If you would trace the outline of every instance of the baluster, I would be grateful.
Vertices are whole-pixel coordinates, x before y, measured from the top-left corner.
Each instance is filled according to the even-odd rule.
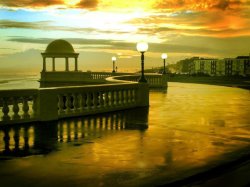
[[[124,92],[123,88],[120,92],[121,92],[121,102],[120,100],[122,106],[123,105],[125,104]]]
[[[71,100],[71,96],[72,95],[68,94],[66,96],[66,112],[68,112],[68,114],[71,110],[71,104],[72,106]]]
[[[23,112],[23,116],[24,120],[25,118],[29,118],[29,112],[28,114],[29,110],[28,99],[27,97],[23,97],[23,107],[22,108]]]
[[[20,119],[20,115],[17,113],[19,113],[18,98],[14,97],[13,100],[13,108],[12,109],[14,114],[13,115],[13,119],[15,120]]]
[[[94,92],[93,95],[93,108],[96,109],[97,107],[98,101],[98,97],[97,92]]]
[[[131,102],[134,103],[135,103],[135,90],[133,88],[131,91]]]
[[[119,90],[117,90],[116,93],[116,97],[115,98],[117,107],[120,103],[119,100]]]
[[[79,111],[78,99],[77,94],[72,94],[73,102],[73,109],[75,113],[78,109]]]
[[[105,107],[109,107],[109,91],[106,91],[105,94]]]
[[[38,106],[37,105],[37,95],[35,95],[31,98],[33,98],[32,108],[33,112],[33,116],[36,116],[37,114],[37,110]]]
[[[111,91],[111,99],[110,97],[111,102],[110,100],[110,105],[113,106],[115,105],[114,100],[114,91]]]
[[[129,92],[128,94],[129,90],[127,88],[125,91],[125,103],[128,104],[129,104]]]
[[[103,108],[104,106],[104,97],[103,99],[104,95],[104,92],[100,92],[100,108]]]
[[[81,112],[84,108],[83,99],[83,95],[82,94],[78,94],[77,98],[78,96],[78,103],[79,109]]]
[[[58,95],[58,114],[60,114],[64,112],[63,107],[64,109],[64,106],[63,95]]]
[[[86,104],[87,98],[87,94],[83,93],[82,95],[81,93],[82,99],[82,105],[81,105],[83,110],[86,108],[84,107],[88,105]]]
[[[129,103],[132,103],[132,89],[129,89]]]
[[[87,109],[90,110],[91,108],[91,103],[92,105],[91,98],[91,93],[87,93]]]
[[[2,119],[5,120],[9,120],[10,118],[9,114],[8,116],[9,111],[8,100],[8,98],[3,98],[3,104],[2,111],[4,115],[3,115]]]

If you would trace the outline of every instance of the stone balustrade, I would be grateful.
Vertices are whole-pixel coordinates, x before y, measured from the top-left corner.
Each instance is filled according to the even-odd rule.
[[[119,75],[119,76],[123,75],[127,75],[130,73],[119,73],[99,72],[91,72],[71,71],[67,71],[69,72],[61,71],[55,71],[47,72],[43,71],[45,72],[41,72],[41,76],[40,83],[41,87],[46,87],[65,86],[69,85],[73,86],[80,85],[101,84],[106,83],[105,79],[108,77],[113,76]]]
[[[91,79],[98,80],[102,80],[112,76],[119,76],[126,75],[130,75],[133,73],[119,73],[115,72],[117,73],[102,72],[90,72],[91,76]]]
[[[37,115],[38,107],[37,109],[38,90],[36,89],[24,89],[22,90],[4,90],[0,91],[0,106],[2,113],[0,124],[5,123],[4,121],[12,121],[13,123],[33,121],[37,119]]]
[[[138,83],[137,80],[139,79],[140,75],[133,74],[129,75],[107,73],[99,72],[101,73],[91,73],[92,79],[100,79],[104,80],[106,84],[78,86],[68,86],[34,89],[12,90],[4,90],[0,91],[0,116],[0,125],[8,124],[23,123],[35,121],[45,121],[56,120],[63,118],[87,115],[121,110],[138,107],[149,106],[149,87],[154,87],[161,88],[167,86],[167,82],[166,75],[154,74],[145,74],[148,84],[142,83]],[[107,82],[113,83],[108,85]],[[109,76],[115,75],[117,76],[109,77]]]
[[[91,72],[91,79],[97,80],[104,79],[108,77],[113,76],[113,74],[112,73],[104,72]]]
[[[146,85],[139,84],[135,83],[128,83],[124,84],[110,84],[103,85],[82,87],[58,88],[57,90],[58,104],[57,102],[58,108],[58,114],[59,118],[71,116],[76,116],[84,114],[85,115],[99,113],[107,112],[137,107],[138,106],[144,106],[148,105],[148,98],[144,96],[145,101],[141,100],[143,99],[139,97],[141,90],[147,91]]]
[[[164,75],[160,74],[145,74],[145,77],[150,88],[166,88],[168,84],[167,80],[167,76],[165,73]],[[134,82],[138,82],[140,75],[138,74],[134,74],[132,75],[127,75],[111,77],[110,77],[105,80],[112,82],[120,82],[120,80],[130,81]]]
[[[1,103],[0,107],[2,114],[0,117],[0,125],[20,123],[35,121],[45,121],[56,120],[62,118],[87,115],[107,112],[132,108],[139,107],[148,106],[149,102],[149,91],[148,84],[130,83],[121,83],[119,84],[109,84],[85,86],[75,86],[52,88],[44,88],[28,90],[16,90],[0,91],[0,99]]]

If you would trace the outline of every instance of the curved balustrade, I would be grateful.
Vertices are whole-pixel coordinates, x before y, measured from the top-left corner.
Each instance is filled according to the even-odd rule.
[[[102,72],[91,72],[90,74],[91,79],[96,80],[104,80],[109,77],[116,76],[129,75],[133,73],[119,73],[115,72],[117,73]]]
[[[162,88],[167,87],[167,75],[157,74],[145,74],[146,79],[148,84],[149,84],[149,87],[154,88]],[[140,75],[139,74],[133,75],[127,75],[111,77],[110,77],[105,80],[112,82],[120,82],[120,80],[136,82],[138,82]]]
[[[113,75],[112,73],[107,73],[109,72],[105,73],[107,72],[91,72],[91,79],[97,80],[95,79],[99,80],[100,79],[104,79]]]
[[[149,87],[167,87],[167,82],[166,75],[154,74],[146,74],[146,78],[149,84],[139,83],[137,81],[141,75],[122,75],[122,73],[115,74],[102,72],[100,73],[91,73],[94,79],[104,79],[104,78],[112,75],[116,75],[118,76],[106,78],[106,80],[113,84],[106,84],[78,86],[57,87],[36,89],[14,90],[10,90],[0,91],[0,109],[3,113],[0,113],[0,125],[20,123],[35,121],[47,121],[56,120],[62,118],[94,114],[126,109],[138,107],[149,106]]]

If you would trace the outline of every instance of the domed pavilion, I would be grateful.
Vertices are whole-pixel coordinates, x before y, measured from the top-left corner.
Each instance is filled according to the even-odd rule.
[[[43,58],[43,72],[46,72],[46,59],[48,58],[52,58],[52,71],[56,71],[55,66],[55,59],[58,58],[65,58],[65,71],[69,72],[69,58],[74,58],[75,60],[75,70],[73,71],[78,71],[78,59],[79,53],[76,53],[74,50],[73,46],[68,42],[64,40],[60,39],[56,40],[55,40],[48,44],[48,45],[44,53],[41,53],[41,54]]]

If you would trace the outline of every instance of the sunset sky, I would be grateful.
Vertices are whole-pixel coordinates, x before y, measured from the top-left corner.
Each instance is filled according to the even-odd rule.
[[[135,0],[131,1],[119,0],[0,0],[0,72],[32,72],[37,73],[41,71],[42,67],[42,59],[40,53],[44,51],[48,43],[56,39],[65,39],[72,43],[76,52],[80,52],[79,61],[79,69],[84,71],[88,70],[97,71],[111,71],[112,67],[111,57],[115,55],[118,59],[117,60],[118,71],[135,71],[140,69],[140,61],[138,52],[136,50],[136,42],[143,40],[149,42],[149,50],[145,55],[145,68],[157,67],[162,65],[162,61],[160,58],[161,53],[167,53],[169,57],[167,63],[174,63],[178,60],[194,56],[211,57],[221,58],[228,57],[234,57],[238,55],[248,55],[250,51],[250,0]],[[58,60],[57,69],[63,68],[64,64]]]

